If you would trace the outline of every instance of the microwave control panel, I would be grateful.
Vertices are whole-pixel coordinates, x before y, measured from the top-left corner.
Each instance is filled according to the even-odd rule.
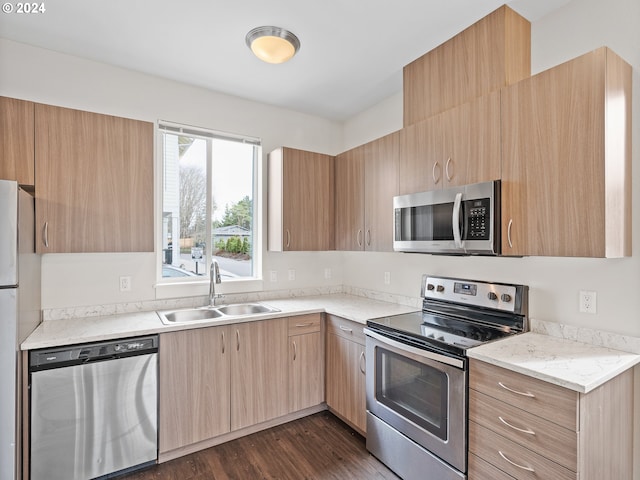
[[[465,218],[466,222],[465,235],[466,240],[490,240],[491,214],[490,198],[484,198],[482,199],[478,199],[465,201]]]

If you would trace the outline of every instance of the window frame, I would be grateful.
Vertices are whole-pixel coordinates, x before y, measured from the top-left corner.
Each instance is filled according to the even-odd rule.
[[[263,243],[263,194],[262,190],[263,178],[262,143],[260,138],[247,135],[236,134],[162,120],[158,120],[155,125],[156,140],[155,183],[155,217],[156,221],[154,262],[156,267],[155,282],[156,299],[207,295],[210,283],[209,270],[212,248],[207,248],[206,267],[206,274],[200,277],[189,277],[179,278],[162,276],[163,256],[163,218],[164,174],[164,145],[163,138],[165,133],[177,134],[210,140],[217,139],[235,141],[254,145],[252,201],[253,205],[252,248],[252,264],[253,276],[227,279],[217,286],[216,291],[220,293],[244,293],[263,289],[262,269]],[[211,186],[212,168],[207,167],[207,223],[210,235],[213,231],[211,223]],[[208,142],[207,152],[212,148]]]

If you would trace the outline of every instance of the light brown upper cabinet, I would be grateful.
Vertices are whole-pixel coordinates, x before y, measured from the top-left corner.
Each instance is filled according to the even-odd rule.
[[[608,48],[600,48],[504,89],[502,93],[502,252],[506,255],[572,256],[583,257],[620,257],[631,255],[631,94],[632,68]]]
[[[22,185],[31,186],[35,185],[34,160],[34,103],[6,97],[0,97],[0,179],[13,180]]]
[[[52,106],[35,104],[36,183],[36,213],[38,234],[37,251],[43,253],[125,252],[150,252],[154,251],[153,226],[153,124],[145,122]]]
[[[496,91],[407,127],[401,131],[399,173],[399,193],[404,194],[414,193],[480,182],[495,180],[500,178],[500,92]]]
[[[268,249],[272,251],[322,251],[334,249],[334,156],[282,147],[271,152],[268,157]]]
[[[395,132],[336,156],[336,182],[335,186],[336,206],[335,216],[336,222],[336,250],[392,251],[393,231],[393,196],[398,195],[398,180],[400,132]]]
[[[530,23],[507,6],[502,6],[449,40],[404,67],[403,73],[404,125],[406,127],[530,76],[530,48],[531,42]]]

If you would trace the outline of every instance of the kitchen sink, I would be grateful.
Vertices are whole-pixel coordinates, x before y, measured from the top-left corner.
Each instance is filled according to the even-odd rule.
[[[223,315],[216,310],[207,308],[200,308],[196,309],[189,309],[166,312],[158,312],[159,315],[162,321],[167,324],[192,322],[197,321],[205,321],[221,317]]]
[[[280,310],[263,304],[255,303],[248,303],[246,304],[238,304],[215,307],[216,310],[225,315],[234,316],[240,316],[256,314],[263,313],[276,312]]]
[[[217,319],[239,317],[280,311],[279,309],[260,303],[245,303],[241,304],[223,305],[215,307],[206,307],[185,309],[169,311],[158,311],[157,313],[164,324],[170,325],[180,323],[202,322]]]

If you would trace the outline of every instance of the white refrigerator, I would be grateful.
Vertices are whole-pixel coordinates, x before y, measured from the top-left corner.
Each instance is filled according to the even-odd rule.
[[[35,222],[34,199],[30,194],[20,188],[15,181],[0,180],[0,437],[0,480],[18,480],[21,470],[22,446],[20,441],[22,424],[21,420],[23,399],[22,392],[22,360],[19,346],[41,321],[40,299],[41,283],[41,258],[35,252]]]

